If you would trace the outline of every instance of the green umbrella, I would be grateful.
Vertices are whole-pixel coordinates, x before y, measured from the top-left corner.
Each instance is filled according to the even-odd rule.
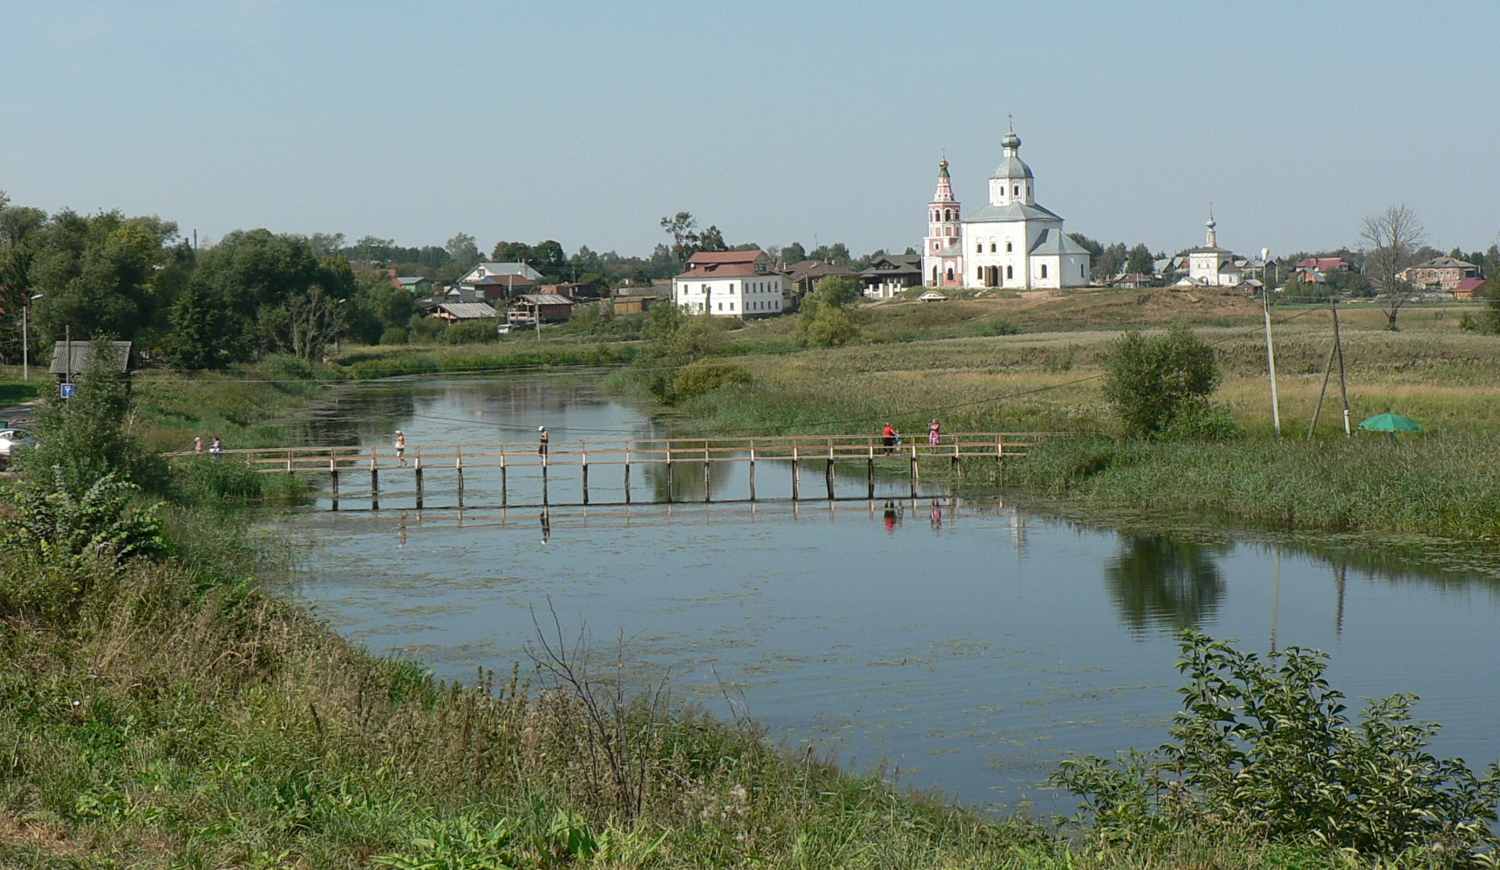
[[[1420,425],[1410,419],[1398,414],[1388,412],[1382,414],[1371,416],[1357,425],[1360,430],[1386,432],[1393,441],[1396,437],[1394,432],[1401,431],[1421,431]]]

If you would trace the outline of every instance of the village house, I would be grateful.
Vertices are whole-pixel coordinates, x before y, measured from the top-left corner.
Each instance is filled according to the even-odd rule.
[[[512,301],[507,311],[507,321],[513,327],[517,326],[566,321],[571,317],[574,304],[573,299],[554,293],[521,294]]]
[[[815,288],[821,280],[828,277],[848,277],[857,283],[860,277],[859,273],[823,260],[801,260],[783,270],[791,285],[792,307]]]
[[[673,301],[689,313],[727,317],[748,318],[774,315],[784,311],[789,285],[787,277],[773,270],[769,256],[760,250],[724,252],[698,252],[689,259],[687,270],[673,279]]]
[[[493,301],[499,299],[510,299],[521,293],[531,292],[542,278],[542,274],[525,263],[482,262],[478,264],[456,282],[450,293],[458,297],[461,302]]]
[[[923,285],[922,258],[921,254],[903,254],[899,255],[884,255],[871,262],[870,266],[859,273],[860,290],[865,296],[875,299],[888,299],[905,292],[909,288]]]
[[[1468,277],[1458,282],[1453,292],[1456,299],[1461,300],[1472,300],[1477,298],[1486,282],[1482,277]]]
[[[1396,276],[1418,288],[1435,289],[1450,293],[1455,292],[1460,282],[1466,278],[1479,277],[1479,269],[1476,265],[1448,256],[1441,256],[1398,272]]]
[[[1342,258],[1309,258],[1301,260],[1295,265],[1293,279],[1303,283],[1326,283],[1328,275],[1335,273],[1352,271],[1352,266]]]

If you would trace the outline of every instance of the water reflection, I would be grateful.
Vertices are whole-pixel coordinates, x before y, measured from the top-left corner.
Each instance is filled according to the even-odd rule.
[[[1216,560],[1230,553],[1233,545],[1179,542],[1166,535],[1122,535],[1118,552],[1104,564],[1104,582],[1120,614],[1136,633],[1167,627],[1177,629],[1196,626],[1213,617],[1225,593],[1225,580]]]

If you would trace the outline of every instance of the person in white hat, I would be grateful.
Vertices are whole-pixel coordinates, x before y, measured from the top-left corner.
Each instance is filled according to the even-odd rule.
[[[548,450],[549,434],[544,426],[538,426],[538,433],[539,443],[538,454],[545,458],[548,454]]]
[[[406,443],[404,433],[400,430],[396,430],[395,437],[394,448],[399,465],[404,467],[407,464],[404,458],[404,454]]]

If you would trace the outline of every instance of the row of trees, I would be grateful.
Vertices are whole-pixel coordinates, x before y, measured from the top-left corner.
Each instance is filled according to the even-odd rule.
[[[25,308],[33,346],[46,347],[69,332],[78,340],[110,337],[134,341],[140,351],[185,368],[217,368],[280,351],[315,360],[342,335],[373,343],[387,327],[408,325],[415,301],[380,272],[356,272],[334,238],[274,234],[264,229],[234,232],[201,252],[180,236],[177,225],[154,216],[128,217],[116,210],[85,216],[66,209],[50,216],[38,209],[12,205],[0,194],[0,354],[10,361],[21,356],[20,316]]]

